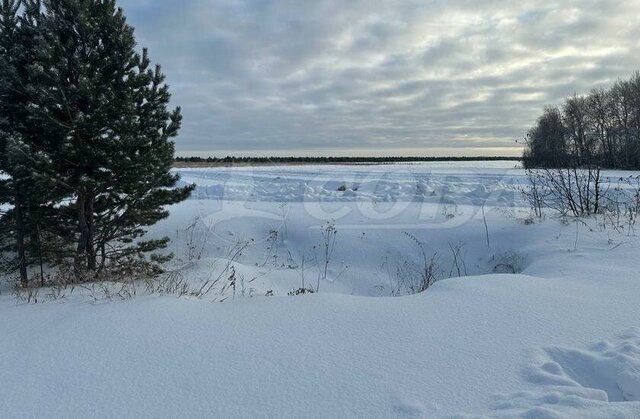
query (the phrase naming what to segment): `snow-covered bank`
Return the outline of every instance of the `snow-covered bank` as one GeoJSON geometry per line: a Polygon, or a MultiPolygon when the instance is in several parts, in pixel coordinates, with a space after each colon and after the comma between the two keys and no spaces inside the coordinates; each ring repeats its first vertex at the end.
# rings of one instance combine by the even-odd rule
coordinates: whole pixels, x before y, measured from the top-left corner
{"type": "Polygon", "coordinates": [[[505,275],[439,281],[428,293],[403,298],[370,298],[323,294],[293,298],[262,299],[217,305],[168,297],[155,297],[125,302],[97,304],[49,304],[32,306],[1,304],[0,368],[3,386],[0,398],[4,417],[382,417],[444,416],[463,413],[490,414],[524,414],[544,411],[596,417],[615,412],[631,417],[640,412],[640,403],[608,403],[623,401],[623,391],[637,401],[640,381],[640,337],[637,329],[627,330],[630,324],[640,324],[640,312],[634,308],[640,288],[636,278],[611,278],[605,283],[589,279],[572,281],[505,275]]]}
{"type": "MultiPolygon", "coordinates": [[[[233,264],[236,293],[221,287],[202,299],[143,295],[128,301],[85,301],[75,296],[37,305],[18,304],[8,291],[0,295],[0,417],[382,417],[517,416],[528,417],[640,417],[640,285],[639,242],[633,226],[617,231],[593,219],[583,222],[532,219],[519,190],[527,183],[522,169],[396,165],[365,168],[360,166],[187,170],[183,180],[200,184],[194,199],[172,208],[170,218],[152,229],[153,236],[170,235],[176,258],[171,265],[195,285],[218,273],[237,244],[249,243],[233,264]],[[422,294],[391,298],[399,276],[420,272],[422,251],[437,255],[439,278],[471,275],[441,280],[422,294]],[[339,231],[324,279],[323,229],[329,223],[339,231]],[[320,287],[319,294],[290,297],[286,294],[300,286],[320,287]]],[[[628,174],[610,172],[610,179],[628,174]]]]}

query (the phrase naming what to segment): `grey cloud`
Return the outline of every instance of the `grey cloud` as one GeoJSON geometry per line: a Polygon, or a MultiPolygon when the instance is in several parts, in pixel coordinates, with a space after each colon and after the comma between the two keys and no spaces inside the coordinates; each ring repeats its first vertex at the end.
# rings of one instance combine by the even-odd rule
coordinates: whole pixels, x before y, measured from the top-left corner
{"type": "Polygon", "coordinates": [[[464,148],[487,147],[508,152],[523,134],[544,105],[557,103],[563,96],[605,85],[640,68],[640,0],[570,0],[562,2],[541,1],[403,0],[305,1],[291,0],[121,0],[141,46],[149,46],[152,60],[162,63],[177,104],[184,108],[184,124],[176,146],[183,154],[196,151],[214,154],[259,150],[267,153],[278,150],[292,154],[302,154],[311,149],[349,150],[386,149],[448,149],[456,155],[464,148]]]}

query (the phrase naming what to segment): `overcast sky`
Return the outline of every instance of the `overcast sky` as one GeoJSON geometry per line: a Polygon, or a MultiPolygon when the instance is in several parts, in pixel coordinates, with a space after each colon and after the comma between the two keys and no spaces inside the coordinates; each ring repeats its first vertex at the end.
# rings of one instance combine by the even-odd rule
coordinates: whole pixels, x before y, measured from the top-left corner
{"type": "Polygon", "coordinates": [[[131,24],[135,27],[139,46],[148,46],[152,60],[162,65],[172,89],[174,103],[183,107],[184,124],[176,143],[179,154],[391,155],[424,154],[444,155],[519,154],[515,140],[521,138],[545,105],[557,103],[564,95],[587,92],[591,87],[607,85],[618,78],[627,78],[640,67],[640,0],[487,1],[454,0],[120,0],[131,24]]]}

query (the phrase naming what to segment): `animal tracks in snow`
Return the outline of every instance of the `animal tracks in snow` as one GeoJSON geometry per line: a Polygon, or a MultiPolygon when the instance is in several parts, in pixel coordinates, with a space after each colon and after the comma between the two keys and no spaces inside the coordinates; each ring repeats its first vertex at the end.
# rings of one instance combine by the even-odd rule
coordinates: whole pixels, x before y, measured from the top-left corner
{"type": "Polygon", "coordinates": [[[585,348],[576,348],[557,346],[545,348],[524,371],[524,379],[534,385],[534,390],[507,395],[496,396],[493,406],[494,416],[503,417],[551,418],[562,417],[640,417],[640,329],[632,328],[618,335],[614,341],[602,341],[585,348]]]}

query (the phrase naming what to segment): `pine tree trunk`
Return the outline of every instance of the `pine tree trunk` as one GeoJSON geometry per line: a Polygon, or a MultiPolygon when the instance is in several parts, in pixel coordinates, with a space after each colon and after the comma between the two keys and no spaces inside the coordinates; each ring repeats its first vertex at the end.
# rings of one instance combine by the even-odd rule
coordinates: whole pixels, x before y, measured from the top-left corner
{"type": "Polygon", "coordinates": [[[76,206],[78,221],[78,226],[80,234],[76,254],[76,271],[80,268],[80,264],[83,259],[86,263],[86,268],[91,271],[96,271],[96,254],[93,243],[94,239],[94,226],[93,217],[95,197],[90,193],[83,193],[78,194],[76,206]]]}
{"type": "Polygon", "coordinates": [[[46,286],[45,285],[44,268],[42,241],[41,227],[40,227],[39,220],[36,227],[37,238],[38,254],[38,258],[41,278],[40,276],[40,282],[42,287],[46,286]]]}
{"type": "Polygon", "coordinates": [[[87,227],[87,241],[86,245],[87,265],[88,270],[92,271],[96,271],[96,253],[94,245],[94,235],[95,231],[94,220],[94,207],[95,197],[93,194],[89,194],[86,201],[86,211],[85,216],[87,227]]]}
{"type": "Polygon", "coordinates": [[[28,286],[28,280],[27,265],[25,241],[25,232],[23,214],[23,203],[18,193],[15,198],[16,233],[16,240],[19,263],[20,280],[23,286],[28,286]]]}
{"type": "Polygon", "coordinates": [[[76,207],[78,222],[78,227],[80,235],[78,241],[76,252],[75,265],[76,276],[80,276],[83,269],[82,266],[82,260],[86,257],[89,232],[86,216],[86,195],[83,193],[79,193],[76,203],[76,207]]]}
{"type": "Polygon", "coordinates": [[[99,247],[101,255],[101,258],[100,265],[97,270],[97,274],[99,275],[103,270],[106,263],[106,251],[105,244],[101,243],[99,247]]]}

